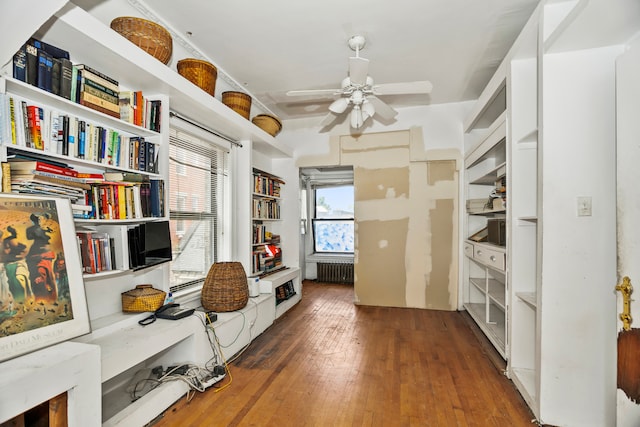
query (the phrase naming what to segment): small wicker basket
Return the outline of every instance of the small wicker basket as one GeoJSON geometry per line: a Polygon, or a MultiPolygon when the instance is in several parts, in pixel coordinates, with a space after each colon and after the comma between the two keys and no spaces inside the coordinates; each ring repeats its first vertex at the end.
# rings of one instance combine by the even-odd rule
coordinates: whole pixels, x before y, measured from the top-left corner
{"type": "Polygon", "coordinates": [[[154,312],[164,304],[166,293],[163,291],[153,288],[151,284],[139,284],[134,289],[121,293],[122,305],[122,310],[125,312],[154,312]]]}
{"type": "Polygon", "coordinates": [[[270,115],[264,114],[259,114],[253,117],[252,122],[257,126],[269,134],[274,137],[280,132],[282,128],[282,124],[278,118],[270,115]]]}
{"type": "Polygon", "coordinates": [[[217,77],[217,68],[212,64],[206,61],[193,58],[185,58],[177,62],[177,69],[178,73],[211,95],[214,96],[217,77]]]}
{"type": "Polygon", "coordinates": [[[249,296],[247,277],[242,264],[238,262],[217,262],[212,265],[203,284],[201,298],[202,307],[207,310],[211,310],[217,312],[228,312],[237,310],[246,306],[249,296]]]}
{"type": "Polygon", "coordinates": [[[172,39],[170,34],[165,28],[154,22],[140,18],[124,16],[113,19],[110,24],[111,28],[148,53],[166,65],[171,58],[172,52],[172,39]]]}
{"type": "Polygon", "coordinates": [[[250,114],[252,99],[249,95],[241,92],[228,91],[222,93],[222,103],[229,107],[248,120],[250,116],[250,114]]]}

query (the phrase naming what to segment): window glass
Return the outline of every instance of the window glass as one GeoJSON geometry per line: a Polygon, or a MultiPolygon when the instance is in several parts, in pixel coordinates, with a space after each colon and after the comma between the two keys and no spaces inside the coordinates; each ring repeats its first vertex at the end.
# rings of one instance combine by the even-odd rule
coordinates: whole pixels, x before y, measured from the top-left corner
{"type": "Polygon", "coordinates": [[[224,195],[227,172],[227,153],[215,145],[171,128],[170,138],[169,167],[169,192],[170,222],[173,256],[170,278],[170,288],[172,292],[201,285],[210,267],[217,259],[218,248],[221,243],[222,233],[222,202],[224,195]]]}
{"type": "Polygon", "coordinates": [[[339,186],[324,186],[315,188],[315,216],[313,220],[314,250],[319,253],[354,253],[354,193],[352,185],[341,185],[339,186]]]}

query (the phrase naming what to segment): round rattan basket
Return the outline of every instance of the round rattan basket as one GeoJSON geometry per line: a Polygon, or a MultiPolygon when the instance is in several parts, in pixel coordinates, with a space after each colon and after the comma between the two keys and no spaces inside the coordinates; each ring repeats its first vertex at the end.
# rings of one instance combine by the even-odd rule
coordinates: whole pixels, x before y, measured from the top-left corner
{"type": "Polygon", "coordinates": [[[171,58],[172,52],[172,39],[170,33],[162,26],[151,21],[135,17],[124,16],[113,19],[110,24],[111,28],[148,53],[166,65],[171,58]]]}
{"type": "Polygon", "coordinates": [[[278,118],[270,115],[264,114],[260,114],[253,117],[252,122],[257,126],[272,136],[276,136],[280,132],[282,128],[282,124],[278,118]]]}
{"type": "Polygon", "coordinates": [[[177,69],[178,73],[214,97],[217,75],[217,68],[209,62],[193,58],[185,58],[177,62],[177,69]]]}
{"type": "Polygon", "coordinates": [[[149,312],[154,311],[161,307],[165,300],[166,292],[153,288],[151,284],[139,284],[133,289],[122,293],[121,298],[122,308],[123,312],[149,312]]]}
{"type": "Polygon", "coordinates": [[[229,107],[248,120],[250,116],[251,104],[252,100],[250,96],[244,93],[232,91],[222,92],[222,102],[229,107]]]}
{"type": "Polygon", "coordinates": [[[241,262],[217,262],[211,266],[203,285],[202,289],[201,302],[203,308],[217,312],[228,312],[237,310],[246,306],[249,296],[247,277],[241,262]]]}

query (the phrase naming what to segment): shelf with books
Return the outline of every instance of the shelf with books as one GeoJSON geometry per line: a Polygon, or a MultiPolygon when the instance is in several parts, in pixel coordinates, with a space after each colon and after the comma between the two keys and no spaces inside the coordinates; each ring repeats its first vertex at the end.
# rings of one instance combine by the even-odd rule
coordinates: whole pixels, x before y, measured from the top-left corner
{"type": "Polygon", "coordinates": [[[251,214],[253,231],[252,236],[252,275],[261,275],[284,268],[282,261],[282,250],[280,246],[280,235],[276,234],[281,218],[280,200],[281,188],[285,183],[281,178],[258,169],[254,168],[252,173],[253,185],[251,214]]]}

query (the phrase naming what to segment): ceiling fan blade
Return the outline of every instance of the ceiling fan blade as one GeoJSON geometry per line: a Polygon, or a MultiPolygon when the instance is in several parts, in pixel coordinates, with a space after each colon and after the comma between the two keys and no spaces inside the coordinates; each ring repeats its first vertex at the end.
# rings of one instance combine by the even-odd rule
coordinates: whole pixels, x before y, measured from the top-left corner
{"type": "Polygon", "coordinates": [[[341,89],[313,89],[311,90],[294,90],[286,92],[286,96],[331,96],[343,94],[341,89]]]}
{"type": "Polygon", "coordinates": [[[396,110],[395,110],[387,104],[378,98],[374,96],[367,96],[367,100],[372,103],[375,109],[375,114],[386,120],[390,120],[394,118],[398,114],[396,110]]]}
{"type": "Polygon", "coordinates": [[[364,58],[358,57],[349,57],[349,77],[352,84],[357,85],[365,85],[368,72],[369,60],[364,58]]]}
{"type": "Polygon", "coordinates": [[[331,112],[327,114],[320,123],[320,124],[322,127],[326,126],[330,124],[340,116],[340,114],[336,114],[336,113],[331,112]]]}
{"type": "Polygon", "coordinates": [[[374,95],[384,95],[407,94],[426,94],[430,93],[433,87],[432,83],[428,81],[416,81],[412,82],[393,83],[374,85],[372,89],[374,95]]]}

